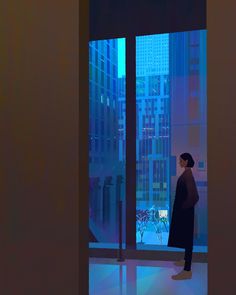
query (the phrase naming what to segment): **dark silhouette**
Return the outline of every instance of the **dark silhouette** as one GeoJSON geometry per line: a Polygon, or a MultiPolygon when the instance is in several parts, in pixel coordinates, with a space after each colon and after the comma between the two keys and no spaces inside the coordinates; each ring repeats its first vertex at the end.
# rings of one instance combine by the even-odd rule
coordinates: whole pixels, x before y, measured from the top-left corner
{"type": "Polygon", "coordinates": [[[184,266],[184,270],[171,278],[176,280],[183,279],[190,279],[192,276],[191,267],[192,257],[193,243],[194,221],[194,205],[198,202],[199,198],[194,178],[191,169],[194,165],[194,161],[192,157],[189,153],[184,153],[180,155],[179,162],[180,166],[185,169],[184,171],[177,181],[176,192],[172,215],[168,244],[169,247],[176,247],[185,249],[185,254],[184,261],[180,261],[175,263],[175,265],[184,266]]]}

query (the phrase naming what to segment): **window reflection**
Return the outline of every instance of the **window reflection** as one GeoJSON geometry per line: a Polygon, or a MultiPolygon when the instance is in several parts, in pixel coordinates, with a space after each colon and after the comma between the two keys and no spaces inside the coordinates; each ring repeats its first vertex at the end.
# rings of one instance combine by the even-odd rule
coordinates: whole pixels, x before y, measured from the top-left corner
{"type": "Polygon", "coordinates": [[[137,183],[136,187],[137,209],[137,233],[136,237],[137,243],[152,244],[167,244],[169,229],[169,224],[175,191],[177,174],[181,173],[176,160],[181,152],[189,151],[199,163],[194,172],[200,194],[201,201],[196,209],[195,245],[207,245],[207,239],[207,175],[206,170],[200,167],[206,167],[206,45],[206,31],[192,31],[179,33],[142,36],[136,38],[136,96],[137,118],[137,150],[136,157],[137,163],[136,167],[137,183]]]}
{"type": "MultiPolygon", "coordinates": [[[[89,177],[90,181],[89,194],[90,220],[90,242],[108,243],[117,246],[118,238],[118,201],[125,198],[124,180],[125,176],[125,160],[124,156],[125,150],[125,138],[124,133],[120,133],[120,125],[119,121],[120,115],[120,107],[125,104],[125,88],[121,89],[117,87],[119,76],[125,81],[125,73],[123,69],[125,62],[125,51],[125,39],[116,39],[112,40],[107,40],[91,41],[89,44],[89,70],[90,74],[89,121],[89,177]],[[123,94],[123,103],[118,100],[118,94],[121,90],[123,94]]],[[[122,114],[123,119],[126,114],[122,114]]]]}

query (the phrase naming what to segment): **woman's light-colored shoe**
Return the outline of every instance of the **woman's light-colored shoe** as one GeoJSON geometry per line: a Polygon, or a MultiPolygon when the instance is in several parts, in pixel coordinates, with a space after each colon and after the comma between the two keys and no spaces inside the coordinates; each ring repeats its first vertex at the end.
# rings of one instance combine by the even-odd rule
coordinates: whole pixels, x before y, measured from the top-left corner
{"type": "Polygon", "coordinates": [[[192,271],[188,271],[182,270],[181,272],[177,274],[172,276],[171,278],[174,280],[180,280],[191,279],[192,277],[192,271]]]}
{"type": "Polygon", "coordinates": [[[185,264],[185,260],[182,260],[174,262],[174,265],[179,266],[184,266],[185,264]]]}

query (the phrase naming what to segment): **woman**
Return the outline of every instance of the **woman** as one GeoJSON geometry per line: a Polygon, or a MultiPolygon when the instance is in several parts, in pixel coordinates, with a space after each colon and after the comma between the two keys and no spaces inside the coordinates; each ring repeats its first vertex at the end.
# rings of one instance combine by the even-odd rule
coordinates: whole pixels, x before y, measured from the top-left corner
{"type": "Polygon", "coordinates": [[[194,220],[194,205],[198,202],[199,198],[194,178],[191,169],[194,165],[194,161],[192,157],[189,153],[184,153],[180,155],[179,162],[181,168],[184,168],[184,171],[177,181],[176,192],[172,215],[168,244],[169,247],[176,247],[185,249],[185,261],[180,261],[175,263],[175,265],[184,266],[184,268],[179,274],[172,276],[172,279],[177,280],[187,279],[191,279],[192,276],[191,267],[193,244],[194,220]]]}

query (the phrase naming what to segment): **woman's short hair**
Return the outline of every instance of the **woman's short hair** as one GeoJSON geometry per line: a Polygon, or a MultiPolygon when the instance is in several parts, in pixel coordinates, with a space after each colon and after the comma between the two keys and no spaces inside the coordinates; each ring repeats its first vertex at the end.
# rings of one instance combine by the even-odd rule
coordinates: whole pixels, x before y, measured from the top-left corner
{"type": "Polygon", "coordinates": [[[193,158],[190,153],[183,153],[179,156],[185,161],[188,160],[188,162],[187,167],[193,168],[191,167],[193,167],[195,163],[193,159],[193,158]]]}

